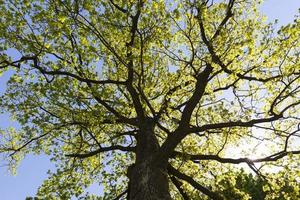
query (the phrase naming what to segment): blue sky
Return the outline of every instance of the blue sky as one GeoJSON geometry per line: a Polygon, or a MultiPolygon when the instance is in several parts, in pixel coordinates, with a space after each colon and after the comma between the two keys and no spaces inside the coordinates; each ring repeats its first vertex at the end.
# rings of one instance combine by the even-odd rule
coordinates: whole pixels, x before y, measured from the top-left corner
{"type": "MultiPolygon", "coordinates": [[[[48,169],[53,169],[53,165],[46,156],[38,156],[28,155],[22,162],[18,170],[17,176],[11,176],[8,172],[6,168],[0,166],[0,200],[24,200],[26,196],[34,196],[38,187],[47,176],[48,169]]],[[[294,15],[298,14],[298,10],[300,7],[300,0],[266,0],[261,9],[267,16],[268,20],[272,21],[279,18],[279,25],[283,25],[290,22],[294,20],[294,15]]],[[[9,115],[5,114],[0,116],[0,127],[4,128],[15,124],[10,121],[8,116],[9,115]]],[[[0,95],[5,89],[6,82],[9,77],[9,73],[5,73],[4,75],[0,77],[0,95]]],[[[91,188],[91,191],[98,191],[97,194],[101,190],[99,186],[95,185],[91,188]]]]}

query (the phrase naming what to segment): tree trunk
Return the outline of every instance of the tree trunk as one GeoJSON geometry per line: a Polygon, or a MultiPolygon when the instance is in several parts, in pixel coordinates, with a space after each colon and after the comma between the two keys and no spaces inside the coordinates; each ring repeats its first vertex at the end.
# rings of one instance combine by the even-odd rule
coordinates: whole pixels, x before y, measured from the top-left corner
{"type": "Polygon", "coordinates": [[[171,200],[171,198],[169,192],[169,188],[167,175],[166,171],[163,170],[158,168],[151,165],[151,163],[145,162],[145,163],[138,165],[134,165],[131,170],[130,175],[130,186],[129,200],[171,200]]]}
{"type": "Polygon", "coordinates": [[[154,134],[154,127],[152,121],[147,121],[141,128],[141,130],[138,135],[137,142],[136,156],[136,160],[135,164],[131,166],[128,170],[129,183],[129,187],[128,200],[172,200],[169,192],[169,184],[167,172],[167,165],[159,163],[155,160],[154,156],[157,152],[159,148],[158,142],[154,134]]]}

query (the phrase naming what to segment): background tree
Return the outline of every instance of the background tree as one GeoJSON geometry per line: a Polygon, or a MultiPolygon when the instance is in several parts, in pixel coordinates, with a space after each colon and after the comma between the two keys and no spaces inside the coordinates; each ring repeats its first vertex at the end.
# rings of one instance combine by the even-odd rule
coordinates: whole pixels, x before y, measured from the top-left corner
{"type": "MultiPolygon", "coordinates": [[[[12,114],[22,128],[1,130],[0,152],[13,168],[27,153],[47,153],[56,164],[58,171],[49,173],[49,177],[39,189],[38,196],[42,199],[69,199],[74,196],[90,199],[98,198],[84,194],[84,189],[94,182],[100,182],[104,187],[105,200],[126,198],[132,200],[151,199],[226,199],[232,189],[244,199],[250,199],[247,188],[234,181],[239,175],[234,169],[237,164],[244,163],[266,183],[263,188],[267,199],[274,199],[281,195],[286,197],[292,193],[282,193],[281,189],[287,177],[291,184],[299,184],[299,113],[300,101],[299,32],[299,19],[275,31],[274,24],[266,24],[257,11],[258,1],[234,0],[216,2],[208,0],[191,1],[109,0],[30,0],[22,1],[0,1],[1,20],[0,27],[0,67],[1,71],[14,70],[0,103],[1,107],[12,114]],[[288,177],[267,176],[272,166],[288,177]],[[262,155],[253,151],[258,143],[263,144],[265,148],[262,155]],[[224,180],[230,189],[224,189],[224,180]],[[11,51],[17,52],[18,56],[12,56],[11,51]]],[[[290,198],[296,198],[297,186],[290,198]]]]}
{"type": "Polygon", "coordinates": [[[225,172],[222,177],[217,177],[217,185],[221,194],[223,194],[226,199],[248,199],[255,200],[274,199],[278,200],[285,199],[299,199],[300,197],[299,188],[300,190],[299,180],[288,173],[283,171],[278,173],[277,172],[267,173],[268,180],[263,179],[259,176],[248,173],[243,170],[234,170],[236,171],[225,172]],[[277,181],[270,187],[274,189],[273,185],[279,187],[274,194],[273,190],[268,189],[270,185],[270,181],[277,181]]]}

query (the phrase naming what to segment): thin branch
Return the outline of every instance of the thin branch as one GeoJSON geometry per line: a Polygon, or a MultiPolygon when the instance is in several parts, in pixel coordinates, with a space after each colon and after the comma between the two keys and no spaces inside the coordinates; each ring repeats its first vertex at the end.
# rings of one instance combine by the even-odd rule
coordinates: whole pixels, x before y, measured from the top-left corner
{"type": "Polygon", "coordinates": [[[119,6],[118,4],[114,3],[114,1],[112,0],[110,0],[110,2],[116,9],[117,7],[117,11],[118,10],[125,14],[128,13],[128,10],[125,9],[119,6]]]}
{"type": "Polygon", "coordinates": [[[33,67],[34,68],[38,70],[43,74],[52,75],[61,75],[71,77],[79,81],[87,83],[100,84],[114,84],[125,85],[125,81],[107,80],[99,80],[84,78],[70,72],[57,70],[53,71],[49,71],[43,68],[38,65],[38,57],[36,56],[24,56],[20,58],[20,59],[13,62],[4,61],[0,62],[5,64],[6,65],[1,65],[0,68],[4,68],[10,66],[17,67],[15,68],[19,68],[21,67],[21,63],[27,61],[33,61],[34,64],[33,67]]]}
{"type": "Polygon", "coordinates": [[[114,200],[118,200],[122,198],[122,196],[123,196],[128,193],[128,189],[125,190],[114,199],[114,200]]]}
{"type": "Polygon", "coordinates": [[[135,147],[126,147],[118,145],[114,145],[116,146],[102,147],[94,151],[89,152],[80,154],[75,153],[67,154],[65,155],[68,157],[85,158],[87,158],[98,154],[102,152],[112,151],[114,150],[118,150],[128,152],[133,152],[135,151],[135,147]]]}
{"type": "Polygon", "coordinates": [[[281,151],[265,157],[261,158],[253,159],[245,157],[243,158],[223,158],[218,155],[205,155],[201,154],[197,155],[190,154],[179,152],[175,152],[174,151],[173,156],[179,156],[193,161],[198,162],[202,160],[207,160],[216,161],[222,163],[238,164],[245,163],[252,165],[255,163],[268,162],[276,161],[290,154],[295,155],[300,154],[300,150],[298,151],[281,151]]]}
{"type": "Polygon", "coordinates": [[[185,130],[189,133],[201,132],[213,129],[219,129],[233,127],[251,127],[256,124],[265,123],[275,121],[283,117],[282,113],[268,118],[254,119],[248,121],[242,122],[244,121],[232,121],[219,123],[213,124],[208,124],[198,127],[191,127],[187,130],[185,130]]]}

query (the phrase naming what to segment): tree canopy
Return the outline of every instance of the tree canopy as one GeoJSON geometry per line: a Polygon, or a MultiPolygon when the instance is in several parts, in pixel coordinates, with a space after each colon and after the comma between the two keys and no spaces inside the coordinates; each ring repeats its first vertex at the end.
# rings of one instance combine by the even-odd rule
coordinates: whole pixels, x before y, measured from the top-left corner
{"type": "Polygon", "coordinates": [[[7,84],[7,88],[0,100],[0,107],[5,112],[10,112],[21,127],[0,130],[0,154],[12,170],[27,153],[48,154],[56,165],[57,171],[49,172],[49,177],[38,189],[37,197],[44,199],[69,199],[73,196],[85,199],[165,199],[229,199],[233,197],[240,199],[256,199],[262,193],[266,199],[299,199],[300,166],[300,111],[300,67],[299,63],[300,43],[300,19],[296,16],[294,22],[281,27],[276,26],[276,22],[268,23],[258,9],[261,1],[235,0],[222,1],[204,0],[189,0],[177,1],[155,0],[0,0],[0,74],[9,71],[13,74],[7,84]],[[100,183],[104,188],[103,197],[98,197],[84,191],[93,183],[100,183]],[[248,170],[240,172],[241,165],[248,170]],[[264,151],[255,151],[262,146],[264,151]],[[250,175],[249,170],[257,175],[250,175]]]}

